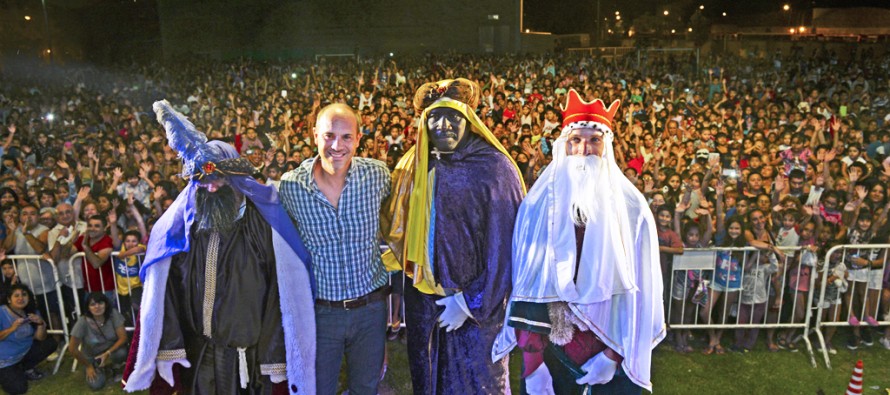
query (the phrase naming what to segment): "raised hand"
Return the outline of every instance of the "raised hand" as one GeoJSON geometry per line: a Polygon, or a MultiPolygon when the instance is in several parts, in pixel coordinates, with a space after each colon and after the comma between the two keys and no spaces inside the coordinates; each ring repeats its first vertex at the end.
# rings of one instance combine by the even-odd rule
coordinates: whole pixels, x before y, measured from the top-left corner
{"type": "Polygon", "coordinates": [[[646,179],[644,182],[644,193],[651,193],[654,189],[654,185],[655,183],[653,179],[646,179]]]}
{"type": "Polygon", "coordinates": [[[812,216],[814,212],[814,207],[810,205],[804,205],[803,208],[804,213],[808,216],[812,216]]]}
{"type": "Polygon", "coordinates": [[[861,185],[857,185],[856,187],[855,185],[855,193],[858,198],[858,200],[862,200],[867,196],[868,192],[865,186],[861,185]]]}
{"type": "Polygon", "coordinates": [[[156,186],[153,193],[153,197],[155,200],[160,199],[166,196],[166,191],[160,186],[156,186]]]}
{"type": "Polygon", "coordinates": [[[91,190],[91,186],[82,186],[77,193],[76,200],[84,201],[89,195],[91,190]]]}

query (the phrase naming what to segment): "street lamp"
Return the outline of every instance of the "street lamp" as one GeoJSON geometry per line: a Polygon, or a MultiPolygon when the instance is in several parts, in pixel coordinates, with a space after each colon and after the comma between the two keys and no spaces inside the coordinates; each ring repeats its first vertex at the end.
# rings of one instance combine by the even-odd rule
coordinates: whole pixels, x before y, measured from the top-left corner
{"type": "Polygon", "coordinates": [[[700,5],[699,8],[700,10],[704,10],[704,5],[700,5]]]}
{"type": "Polygon", "coordinates": [[[794,28],[790,28],[789,30],[790,34],[794,34],[796,31],[796,29],[794,28]]]}
{"type": "Polygon", "coordinates": [[[726,11],[725,13],[724,11],[722,14],[723,17],[726,17],[727,15],[726,11]]]}
{"type": "Polygon", "coordinates": [[[788,4],[784,4],[782,8],[786,12],[790,10],[790,5],[788,4]]]}
{"type": "Polygon", "coordinates": [[[31,20],[31,16],[27,15],[25,16],[24,17],[24,18],[26,21],[30,21],[31,20]]]}
{"type": "Polygon", "coordinates": [[[802,34],[806,32],[806,28],[804,26],[800,26],[798,29],[799,33],[801,33],[802,34]]]}
{"type": "Polygon", "coordinates": [[[664,10],[663,13],[664,16],[668,16],[669,15],[669,11],[668,10],[664,10]]]}

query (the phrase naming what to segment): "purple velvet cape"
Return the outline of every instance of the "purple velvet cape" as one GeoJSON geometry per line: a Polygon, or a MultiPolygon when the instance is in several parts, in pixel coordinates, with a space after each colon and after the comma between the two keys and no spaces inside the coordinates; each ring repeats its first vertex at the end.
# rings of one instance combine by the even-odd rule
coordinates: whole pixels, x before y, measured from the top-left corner
{"type": "Polygon", "coordinates": [[[420,293],[413,286],[406,289],[406,323],[408,327],[408,348],[414,394],[473,394],[508,393],[507,358],[493,364],[489,355],[494,341],[503,324],[507,301],[512,285],[512,236],[516,215],[523,196],[521,180],[509,158],[477,136],[470,135],[455,153],[440,160],[430,155],[430,169],[435,168],[434,204],[435,208],[432,264],[436,281],[447,291],[460,289],[474,318],[468,319],[461,328],[451,333],[437,327],[437,318],[443,309],[433,303],[440,297],[420,293]]]}

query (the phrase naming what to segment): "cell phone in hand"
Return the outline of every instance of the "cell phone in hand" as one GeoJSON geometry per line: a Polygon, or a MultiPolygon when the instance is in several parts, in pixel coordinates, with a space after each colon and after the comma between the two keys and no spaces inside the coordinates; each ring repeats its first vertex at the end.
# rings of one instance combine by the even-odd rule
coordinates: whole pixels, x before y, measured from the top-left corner
{"type": "Polygon", "coordinates": [[[723,169],[722,174],[722,176],[729,178],[737,178],[739,177],[738,172],[736,169],[723,169]]]}

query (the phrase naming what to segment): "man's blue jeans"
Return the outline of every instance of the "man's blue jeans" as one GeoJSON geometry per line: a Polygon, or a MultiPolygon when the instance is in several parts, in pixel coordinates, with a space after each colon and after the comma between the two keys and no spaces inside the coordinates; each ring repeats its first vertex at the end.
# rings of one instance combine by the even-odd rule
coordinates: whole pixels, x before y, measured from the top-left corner
{"type": "Polygon", "coordinates": [[[377,395],[377,386],[381,376],[385,345],[386,317],[386,301],[377,301],[355,309],[345,309],[315,305],[317,349],[316,365],[317,391],[319,395],[336,395],[341,364],[345,353],[347,368],[347,386],[350,395],[377,395]]]}

